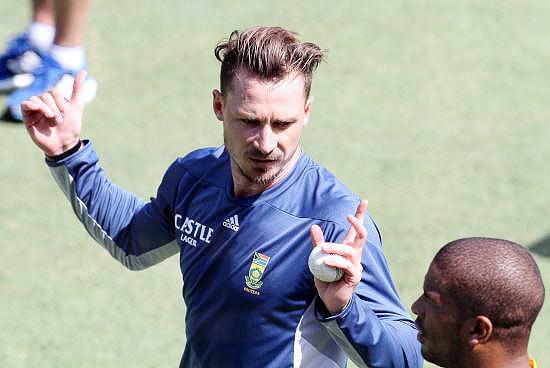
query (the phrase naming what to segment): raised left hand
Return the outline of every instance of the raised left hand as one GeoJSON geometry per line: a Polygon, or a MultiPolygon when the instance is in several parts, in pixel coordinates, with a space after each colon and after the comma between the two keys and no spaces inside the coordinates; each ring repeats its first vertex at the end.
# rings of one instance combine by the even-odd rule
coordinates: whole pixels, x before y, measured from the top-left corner
{"type": "Polygon", "coordinates": [[[39,96],[33,96],[29,100],[22,102],[21,106],[24,123],[29,135],[36,145],[48,156],[55,156],[63,153],[76,145],[80,139],[79,137],[82,125],[83,105],[83,88],[86,75],[86,71],[81,71],[74,80],[72,96],[69,100],[65,99],[60,92],[55,89],[44,93],[39,96]]]}

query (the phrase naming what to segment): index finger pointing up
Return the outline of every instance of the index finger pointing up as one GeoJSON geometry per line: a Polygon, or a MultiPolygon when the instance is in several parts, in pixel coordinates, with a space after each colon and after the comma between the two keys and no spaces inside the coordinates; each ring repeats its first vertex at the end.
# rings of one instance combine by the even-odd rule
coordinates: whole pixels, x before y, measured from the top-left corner
{"type": "Polygon", "coordinates": [[[361,200],[357,208],[355,215],[356,218],[363,222],[367,209],[368,205],[368,201],[366,200],[361,200]]]}
{"type": "Polygon", "coordinates": [[[72,95],[70,100],[71,102],[81,106],[82,104],[82,98],[84,82],[86,77],[87,73],[85,70],[81,70],[83,71],[79,72],[74,81],[72,95]]]}
{"type": "Polygon", "coordinates": [[[368,202],[365,200],[361,200],[356,210],[355,216],[348,215],[348,220],[351,225],[344,239],[343,243],[345,244],[352,245],[356,239],[358,231],[357,230],[358,227],[362,228],[365,215],[367,208],[368,202]],[[358,221],[354,221],[355,218],[358,221]]]}
{"type": "Polygon", "coordinates": [[[351,228],[353,228],[355,233],[350,245],[354,247],[355,248],[362,248],[362,247],[364,243],[367,238],[367,232],[363,224],[363,221],[360,221],[357,217],[351,216],[349,216],[348,220],[349,220],[351,224],[351,228]]]}

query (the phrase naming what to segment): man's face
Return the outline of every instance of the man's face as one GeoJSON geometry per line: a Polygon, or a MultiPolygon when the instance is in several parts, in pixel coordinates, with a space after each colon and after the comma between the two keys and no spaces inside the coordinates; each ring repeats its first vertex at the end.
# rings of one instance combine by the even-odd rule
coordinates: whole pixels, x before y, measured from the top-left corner
{"type": "Polygon", "coordinates": [[[416,323],[419,330],[418,339],[422,345],[422,355],[427,360],[443,367],[449,367],[449,364],[456,363],[460,360],[460,322],[458,316],[458,308],[446,294],[444,290],[444,279],[436,266],[432,263],[425,277],[423,294],[413,303],[412,310],[417,316],[416,323]]]}
{"type": "Polygon", "coordinates": [[[279,80],[269,81],[262,80],[245,71],[238,71],[224,97],[217,90],[213,91],[214,100],[213,105],[217,118],[223,122],[224,142],[231,159],[232,172],[237,192],[237,185],[248,185],[260,191],[264,190],[272,186],[288,175],[299,158],[300,153],[299,146],[301,134],[309,116],[311,99],[306,100],[304,92],[304,75],[292,73],[279,80]]]}

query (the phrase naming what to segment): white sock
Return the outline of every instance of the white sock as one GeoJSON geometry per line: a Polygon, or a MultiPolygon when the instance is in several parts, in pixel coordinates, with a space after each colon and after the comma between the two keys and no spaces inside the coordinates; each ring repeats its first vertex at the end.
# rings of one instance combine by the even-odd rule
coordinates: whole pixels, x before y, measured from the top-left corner
{"type": "Polygon", "coordinates": [[[85,68],[85,56],[84,49],[80,46],[63,46],[55,44],[51,47],[50,52],[51,56],[64,68],[73,71],[79,71],[85,68]]]}
{"type": "Polygon", "coordinates": [[[55,34],[55,27],[50,24],[37,22],[33,22],[29,27],[27,31],[29,40],[31,45],[41,51],[47,51],[52,45],[55,34]]]}

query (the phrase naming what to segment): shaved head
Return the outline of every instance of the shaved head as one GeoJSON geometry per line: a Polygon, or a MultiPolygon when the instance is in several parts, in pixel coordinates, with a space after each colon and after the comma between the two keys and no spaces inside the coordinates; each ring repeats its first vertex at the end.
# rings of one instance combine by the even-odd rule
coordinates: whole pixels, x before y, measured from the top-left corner
{"type": "Polygon", "coordinates": [[[533,258],[525,248],[511,241],[488,238],[464,238],[448,243],[436,255],[432,264],[442,275],[442,288],[457,305],[463,319],[482,315],[487,317],[492,321],[494,328],[494,338],[500,340],[507,350],[513,352],[526,346],[532,326],[543,304],[545,292],[540,272],[533,258]]]}

